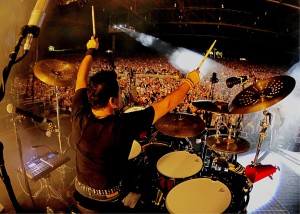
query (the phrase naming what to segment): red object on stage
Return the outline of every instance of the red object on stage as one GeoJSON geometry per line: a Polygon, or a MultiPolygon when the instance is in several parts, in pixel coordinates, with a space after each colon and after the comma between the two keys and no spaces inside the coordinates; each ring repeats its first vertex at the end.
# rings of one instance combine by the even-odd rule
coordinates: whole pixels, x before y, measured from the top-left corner
{"type": "Polygon", "coordinates": [[[256,182],[268,176],[273,175],[273,173],[275,173],[277,169],[277,167],[270,165],[247,165],[245,169],[245,174],[249,179],[252,183],[256,182]]]}

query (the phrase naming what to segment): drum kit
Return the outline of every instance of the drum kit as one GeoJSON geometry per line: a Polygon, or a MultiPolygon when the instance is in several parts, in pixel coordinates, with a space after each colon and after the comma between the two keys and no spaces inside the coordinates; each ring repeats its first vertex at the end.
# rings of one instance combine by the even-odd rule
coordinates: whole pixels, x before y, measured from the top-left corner
{"type": "MultiPolygon", "coordinates": [[[[279,102],[292,92],[296,84],[295,79],[289,76],[277,76],[256,82],[238,93],[230,103],[212,100],[200,100],[191,102],[196,109],[214,114],[216,118],[213,129],[217,133],[208,135],[208,126],[199,115],[183,113],[168,113],[157,121],[154,125],[156,131],[147,139],[147,143],[141,146],[138,141],[134,141],[128,160],[135,160],[143,153],[143,163],[155,169],[155,175],[151,180],[154,188],[157,193],[151,202],[163,209],[167,209],[171,213],[183,212],[187,213],[192,212],[196,213],[205,212],[209,213],[236,212],[245,211],[249,200],[249,194],[256,179],[251,175],[238,163],[237,156],[250,150],[250,143],[245,139],[239,136],[240,129],[239,124],[245,114],[256,112],[263,110],[263,118],[260,124],[261,128],[259,140],[253,162],[246,167],[254,170],[262,166],[258,162],[261,146],[266,134],[270,114],[266,109],[279,102]],[[158,140],[159,134],[172,139],[178,139],[183,146],[173,145],[163,140],[158,140]],[[196,152],[190,138],[203,138],[200,150],[196,152]],[[237,123],[235,127],[223,119],[224,115],[229,117],[238,115],[237,123]],[[226,126],[226,133],[220,133],[220,126],[226,126]]],[[[69,86],[74,85],[76,78],[76,68],[67,62],[52,60],[43,60],[37,63],[34,68],[35,75],[44,83],[55,86],[56,92],[57,117],[60,152],[62,152],[60,135],[59,110],[59,86],[69,86]]],[[[145,108],[134,106],[123,113],[141,110],[145,108]]],[[[277,170],[272,166],[268,166],[273,173],[277,170]]]]}
{"type": "MultiPolygon", "coordinates": [[[[258,162],[261,146],[266,134],[266,131],[269,125],[270,114],[267,110],[267,108],[279,102],[292,92],[295,86],[295,79],[289,76],[277,76],[257,82],[246,88],[236,95],[234,99],[229,103],[221,101],[205,100],[200,100],[192,102],[193,106],[200,110],[209,112],[216,115],[216,120],[214,126],[215,134],[208,135],[208,128],[198,114],[197,115],[182,113],[168,113],[157,121],[154,125],[157,131],[153,134],[157,137],[157,132],[169,137],[179,139],[186,139],[187,147],[176,148],[165,142],[158,141],[150,142],[142,146],[142,152],[144,152],[146,157],[145,161],[156,167],[156,173],[153,180],[155,184],[154,187],[157,192],[152,203],[162,207],[171,213],[185,212],[202,213],[242,212],[245,211],[250,197],[250,193],[254,183],[260,179],[270,176],[276,171],[277,167],[270,165],[262,165],[258,162]],[[246,168],[239,164],[237,159],[237,155],[250,151],[250,143],[245,139],[239,136],[240,127],[239,126],[244,114],[253,113],[259,111],[263,111],[263,118],[260,123],[261,129],[254,159],[246,168]],[[198,153],[193,149],[193,145],[189,139],[195,137],[203,137],[201,148],[198,153]],[[224,115],[229,117],[234,116],[238,118],[236,124],[229,124],[223,119],[224,115]],[[220,125],[226,126],[226,133],[220,133],[220,125]],[[157,157],[152,158],[154,152],[157,157]],[[149,152],[152,148],[153,152],[149,152]],[[262,174],[258,175],[260,171],[262,174]]],[[[156,137],[150,137],[151,141],[156,137]]]]}

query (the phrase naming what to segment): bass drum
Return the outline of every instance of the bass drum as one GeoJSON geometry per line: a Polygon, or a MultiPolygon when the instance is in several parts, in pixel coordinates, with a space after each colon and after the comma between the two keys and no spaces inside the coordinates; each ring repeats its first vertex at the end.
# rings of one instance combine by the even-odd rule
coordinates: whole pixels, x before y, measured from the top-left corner
{"type": "Polygon", "coordinates": [[[174,187],[168,194],[166,198],[165,204],[167,209],[169,213],[223,213],[229,206],[231,202],[232,196],[230,191],[228,187],[223,183],[219,181],[214,181],[208,178],[198,178],[189,180],[183,182],[174,187]]]}

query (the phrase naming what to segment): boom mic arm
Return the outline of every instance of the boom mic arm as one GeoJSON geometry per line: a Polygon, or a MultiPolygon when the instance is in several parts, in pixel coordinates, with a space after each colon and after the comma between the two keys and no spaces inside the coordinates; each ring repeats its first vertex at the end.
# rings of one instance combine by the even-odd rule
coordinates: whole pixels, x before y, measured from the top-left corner
{"type": "Polygon", "coordinates": [[[36,122],[40,123],[44,122],[49,123],[53,123],[50,119],[39,116],[34,114],[30,112],[17,107],[12,104],[8,104],[7,107],[7,112],[10,113],[16,113],[30,118],[36,122]]]}
{"type": "Polygon", "coordinates": [[[226,80],[226,84],[228,88],[232,88],[235,85],[241,84],[246,82],[248,79],[248,77],[246,76],[240,76],[236,77],[230,77],[226,80]]]}

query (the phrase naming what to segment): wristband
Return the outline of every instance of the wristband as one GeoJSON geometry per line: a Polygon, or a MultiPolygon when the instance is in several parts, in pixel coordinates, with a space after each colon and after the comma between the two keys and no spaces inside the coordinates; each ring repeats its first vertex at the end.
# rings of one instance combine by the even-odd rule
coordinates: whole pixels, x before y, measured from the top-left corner
{"type": "Polygon", "coordinates": [[[89,48],[86,52],[86,56],[89,55],[90,55],[94,58],[96,54],[97,49],[93,48],[89,48]]]}
{"type": "Polygon", "coordinates": [[[181,82],[183,83],[187,83],[189,86],[191,90],[194,86],[193,82],[189,79],[187,78],[185,80],[184,78],[181,82]]]}

